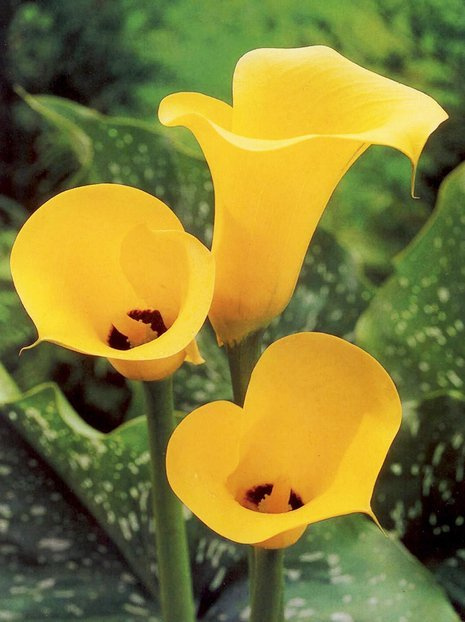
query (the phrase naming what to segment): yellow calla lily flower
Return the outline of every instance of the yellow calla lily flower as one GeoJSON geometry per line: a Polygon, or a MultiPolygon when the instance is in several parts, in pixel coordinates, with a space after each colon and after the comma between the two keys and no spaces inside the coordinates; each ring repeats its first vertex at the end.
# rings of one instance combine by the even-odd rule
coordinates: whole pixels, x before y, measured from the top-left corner
{"type": "Polygon", "coordinates": [[[212,175],[215,192],[215,221],[212,251],[216,259],[217,275],[210,318],[220,342],[234,343],[267,324],[285,308],[293,292],[307,247],[323,211],[335,187],[343,175],[370,144],[380,144],[394,147],[408,156],[415,167],[422,149],[429,135],[447,116],[444,110],[429,96],[360,67],[329,48],[321,46],[293,49],[260,49],[249,52],[238,61],[233,78],[233,106],[199,93],[176,93],[165,98],[160,104],[159,119],[166,126],[185,126],[191,130],[202,147],[212,175]]]}
{"type": "Polygon", "coordinates": [[[49,200],[30,217],[19,233],[12,250],[11,267],[14,283],[22,301],[38,330],[38,342],[49,341],[79,352],[108,358],[115,368],[129,379],[158,380],[172,374],[185,359],[197,363],[202,362],[194,340],[208,313],[214,287],[214,261],[210,253],[196,238],[185,232],[175,214],[160,200],[138,189],[114,184],[98,184],[68,190],[49,200]]]}
{"type": "Polygon", "coordinates": [[[393,382],[378,362],[361,349],[337,337],[319,333],[300,333],[283,338],[270,346],[259,360],[252,374],[243,408],[226,401],[213,402],[195,410],[180,423],[170,440],[167,455],[167,472],[170,485],[186,506],[212,529],[231,540],[267,548],[281,548],[294,543],[309,524],[336,516],[357,512],[367,513],[374,518],[370,503],[375,482],[387,452],[400,426],[401,404],[393,382]]]}

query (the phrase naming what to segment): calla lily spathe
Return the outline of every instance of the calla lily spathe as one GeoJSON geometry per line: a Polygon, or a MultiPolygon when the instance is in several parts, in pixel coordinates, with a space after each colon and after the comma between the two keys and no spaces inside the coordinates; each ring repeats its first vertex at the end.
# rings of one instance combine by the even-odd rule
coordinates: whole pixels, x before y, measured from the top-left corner
{"type": "Polygon", "coordinates": [[[215,192],[215,218],[212,251],[215,257],[217,273],[214,297],[210,317],[220,342],[234,343],[267,324],[285,308],[293,292],[307,247],[323,211],[335,187],[343,175],[370,144],[393,146],[409,157],[415,167],[422,149],[429,135],[447,116],[443,109],[429,96],[360,67],[328,47],[315,46],[295,49],[260,49],[249,52],[238,61],[233,77],[233,106],[199,93],[176,93],[165,98],[160,104],[159,119],[167,126],[185,126],[191,130],[201,145],[212,174],[215,192]]]}
{"type": "Polygon", "coordinates": [[[186,360],[202,362],[194,340],[206,317],[211,303],[214,281],[214,261],[210,253],[197,239],[185,232],[175,214],[160,200],[135,188],[113,184],[100,184],[76,188],[62,193],[49,200],[32,215],[20,231],[13,247],[11,258],[11,270],[18,294],[37,328],[40,341],[49,341],[82,353],[106,357],[124,375],[132,379],[157,380],[169,375],[186,360]]]}
{"type": "Polygon", "coordinates": [[[361,349],[339,338],[319,333],[301,333],[283,338],[269,347],[259,360],[252,374],[243,408],[226,401],[213,402],[195,410],[180,423],[170,441],[167,454],[167,475],[172,488],[187,507],[210,527],[221,535],[235,541],[268,548],[280,548],[294,543],[309,524],[332,517],[357,512],[373,515],[370,503],[375,482],[387,452],[398,430],[401,419],[401,404],[393,382],[378,362],[361,349]]]}

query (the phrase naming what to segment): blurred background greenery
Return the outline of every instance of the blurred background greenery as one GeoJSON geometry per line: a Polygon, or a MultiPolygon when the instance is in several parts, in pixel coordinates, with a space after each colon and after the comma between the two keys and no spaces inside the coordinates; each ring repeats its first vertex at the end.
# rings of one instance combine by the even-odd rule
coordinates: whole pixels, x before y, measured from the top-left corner
{"type": "MultiPolygon", "coordinates": [[[[359,64],[430,94],[445,108],[451,117],[430,139],[421,160],[416,185],[417,201],[410,197],[410,163],[400,153],[374,146],[357,162],[335,192],[310,249],[294,299],[282,317],[267,332],[268,341],[296,330],[322,330],[353,339],[378,356],[398,383],[405,405],[405,425],[382,476],[375,505],[384,525],[401,537],[410,550],[436,574],[459,611],[465,612],[465,538],[463,340],[463,305],[464,223],[453,229],[464,200],[464,170],[451,181],[441,203],[444,218],[436,221],[434,230],[448,245],[451,262],[441,264],[441,253],[430,254],[431,239],[424,235],[417,246],[419,253],[401,253],[430,219],[442,180],[465,159],[465,10],[463,0],[362,0],[358,2],[283,0],[109,0],[41,1],[1,0],[0,43],[0,354],[6,369],[22,391],[51,379],[57,382],[75,409],[93,426],[106,432],[143,411],[137,386],[122,379],[102,360],[96,361],[45,344],[18,360],[17,349],[34,338],[34,330],[21,308],[9,280],[8,255],[16,231],[28,214],[59,190],[82,183],[110,181],[134,184],[159,196],[179,213],[187,228],[207,241],[211,235],[212,191],[208,171],[192,139],[183,129],[167,131],[158,124],[156,110],[162,97],[176,90],[195,90],[230,101],[231,76],[238,58],[251,48],[329,45],[359,64]],[[406,298],[401,274],[413,282],[420,268],[425,284],[434,268],[442,271],[435,277],[449,289],[442,291],[441,321],[455,323],[444,344],[415,341],[417,326],[427,326],[430,319],[419,314],[409,318],[408,334],[395,336],[399,318],[418,303],[406,298]]],[[[177,407],[185,410],[209,399],[229,396],[226,362],[207,329],[201,338],[208,365],[193,374],[183,369],[176,377],[177,407]]],[[[103,519],[74,474],[48,456],[47,461],[105,528],[124,553],[125,547],[108,525],[111,508],[103,519]]],[[[39,433],[25,418],[18,428],[43,457],[39,433]]],[[[233,577],[238,576],[236,551],[228,548],[226,566],[233,577]]],[[[218,596],[218,585],[214,595],[206,588],[199,588],[205,612],[218,596]]],[[[422,285],[420,301],[433,309],[438,300],[422,285]]],[[[352,614],[357,622],[376,619],[361,605],[352,614]]],[[[40,392],[31,402],[39,409],[47,396],[40,392]]],[[[204,569],[198,570],[211,580],[214,566],[204,569]]],[[[74,454],[79,454],[79,439],[72,438],[74,454]]],[[[397,609],[386,621],[402,619],[397,609]]],[[[55,432],[70,435],[55,421],[55,432]]],[[[432,606],[421,591],[426,612],[432,606]]]]}

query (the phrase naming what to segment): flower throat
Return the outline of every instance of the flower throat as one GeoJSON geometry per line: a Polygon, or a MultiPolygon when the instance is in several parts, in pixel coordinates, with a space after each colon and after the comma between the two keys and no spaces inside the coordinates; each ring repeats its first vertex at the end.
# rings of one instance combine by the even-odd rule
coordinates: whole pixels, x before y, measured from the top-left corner
{"type": "Polygon", "coordinates": [[[273,484],[262,484],[249,489],[245,494],[241,504],[248,509],[264,513],[281,513],[296,510],[304,505],[302,499],[296,492],[291,489],[287,480],[279,480],[273,484]]]}
{"type": "Polygon", "coordinates": [[[112,323],[112,326],[107,341],[109,346],[115,349],[122,350],[128,350],[132,348],[154,340],[167,331],[167,328],[159,310],[142,310],[134,309],[127,313],[128,317],[136,322],[144,324],[147,328],[142,334],[132,335],[127,335],[120,331],[112,323]]]}

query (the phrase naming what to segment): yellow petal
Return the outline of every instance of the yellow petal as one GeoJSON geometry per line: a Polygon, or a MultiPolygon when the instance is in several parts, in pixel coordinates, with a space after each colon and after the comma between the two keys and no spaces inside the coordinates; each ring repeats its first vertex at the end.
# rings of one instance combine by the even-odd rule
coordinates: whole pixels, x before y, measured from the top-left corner
{"type": "Polygon", "coordinates": [[[203,364],[205,361],[201,354],[196,341],[194,339],[186,348],[186,355],[185,360],[190,363],[197,365],[203,364]]]}
{"type": "Polygon", "coordinates": [[[338,135],[368,143],[389,145],[405,153],[413,162],[417,160],[428,136],[447,116],[443,109],[429,96],[363,68],[324,45],[292,49],[259,49],[245,54],[239,61],[235,70],[233,86],[234,103],[233,132],[245,136],[273,139],[282,139],[305,135],[338,135]]]}
{"type": "Polygon", "coordinates": [[[175,492],[197,516],[218,533],[235,541],[272,548],[290,545],[299,537],[306,525],[335,516],[358,512],[372,513],[370,502],[375,482],[390,445],[400,425],[401,407],[397,392],[387,373],[370,355],[340,338],[318,333],[302,333],[284,338],[270,346],[261,357],[252,375],[243,409],[226,402],[215,402],[196,410],[184,419],[173,435],[168,449],[167,464],[168,477],[175,492]],[[260,487],[267,491],[274,484],[278,487],[275,500],[265,500],[265,508],[250,509],[250,500],[260,487]],[[286,485],[294,494],[295,510],[279,512],[286,485]]]}
{"type": "Polygon", "coordinates": [[[415,166],[427,137],[447,116],[440,106],[427,95],[361,68],[329,48],[317,46],[297,49],[263,49],[250,52],[239,61],[234,75],[233,88],[233,108],[218,100],[196,93],[179,93],[166,97],[160,105],[159,118],[167,126],[184,125],[192,131],[201,145],[210,168],[215,190],[215,223],[212,250],[216,259],[217,273],[214,298],[210,317],[220,341],[235,342],[266,324],[286,306],[292,294],[308,244],[329,198],[341,177],[370,144],[381,144],[394,147],[406,154],[415,166]]]}
{"type": "Polygon", "coordinates": [[[159,200],[137,189],[118,185],[103,184],[78,188],[57,195],[34,213],[19,233],[12,252],[11,265],[15,285],[26,309],[36,325],[40,341],[46,340],[83,353],[108,357],[118,370],[131,378],[157,379],[179,366],[186,356],[186,350],[200,328],[208,312],[213,289],[214,269],[211,254],[199,241],[185,232],[175,214],[159,200]],[[158,310],[168,330],[159,336],[138,320],[129,318],[127,313],[135,311],[158,310]],[[109,346],[108,339],[113,326],[137,346],[124,350],[109,346]]]}
{"type": "Polygon", "coordinates": [[[147,360],[129,360],[109,358],[109,361],[117,371],[127,378],[134,380],[141,380],[152,381],[161,380],[171,375],[179,368],[186,358],[185,350],[183,350],[173,355],[159,359],[147,360]]]}

